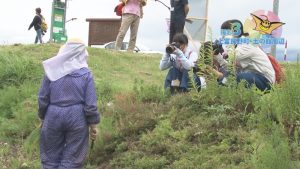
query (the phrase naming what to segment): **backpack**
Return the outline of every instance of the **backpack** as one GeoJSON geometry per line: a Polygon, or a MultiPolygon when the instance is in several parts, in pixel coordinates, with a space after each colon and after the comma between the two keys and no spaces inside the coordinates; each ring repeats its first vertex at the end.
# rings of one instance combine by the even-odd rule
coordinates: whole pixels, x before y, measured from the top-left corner
{"type": "Polygon", "coordinates": [[[41,26],[40,24],[42,32],[47,32],[48,26],[46,22],[44,17],[41,15],[36,15],[39,16],[41,19],[41,26]]]}
{"type": "Polygon", "coordinates": [[[48,26],[43,16],[41,19],[42,20],[41,24],[41,28],[43,32],[47,32],[48,26]]]}
{"type": "Polygon", "coordinates": [[[125,5],[126,4],[122,2],[122,3],[119,4],[115,7],[114,12],[115,12],[117,16],[122,16],[122,10],[125,5]]]}
{"type": "Polygon", "coordinates": [[[268,57],[272,65],[275,72],[275,81],[278,85],[279,84],[283,81],[284,77],[284,73],[282,68],[280,64],[272,55],[268,54],[268,57]]]}

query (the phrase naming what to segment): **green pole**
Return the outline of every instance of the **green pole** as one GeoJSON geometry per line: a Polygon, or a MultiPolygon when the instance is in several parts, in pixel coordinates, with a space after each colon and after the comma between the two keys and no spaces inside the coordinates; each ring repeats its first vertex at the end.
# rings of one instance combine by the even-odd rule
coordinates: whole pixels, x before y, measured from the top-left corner
{"type": "MultiPolygon", "coordinates": [[[[278,17],[279,9],[279,0],[273,0],[273,13],[277,15],[278,17]]],[[[276,45],[272,45],[271,50],[272,55],[275,57],[276,57],[276,45]]]]}
{"type": "Polygon", "coordinates": [[[63,31],[63,35],[66,35],[66,16],[67,4],[67,0],[65,0],[65,4],[64,17],[64,22],[63,26],[64,24],[63,31]]]}
{"type": "Polygon", "coordinates": [[[56,42],[60,43],[61,42],[65,42],[67,38],[66,33],[65,27],[66,13],[66,6],[67,0],[63,1],[59,0],[53,0],[52,7],[51,27],[50,38],[50,42],[56,42]]]}

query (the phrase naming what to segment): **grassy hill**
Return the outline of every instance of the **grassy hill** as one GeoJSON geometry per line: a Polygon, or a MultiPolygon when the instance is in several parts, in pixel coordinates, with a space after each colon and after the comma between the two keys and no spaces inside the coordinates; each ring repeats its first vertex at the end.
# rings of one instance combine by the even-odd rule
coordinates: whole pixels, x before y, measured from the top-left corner
{"type": "MultiPolygon", "coordinates": [[[[143,55],[89,48],[89,65],[94,75],[97,91],[99,108],[102,115],[102,120],[99,129],[100,133],[93,149],[90,153],[85,166],[86,169],[103,168],[140,168],[151,169],[172,168],[234,169],[270,168],[275,169],[288,169],[299,168],[300,154],[299,138],[300,130],[300,90],[298,86],[300,82],[299,64],[285,64],[287,79],[281,86],[274,86],[274,90],[267,94],[263,94],[255,89],[245,89],[242,85],[238,86],[233,82],[227,87],[217,86],[214,80],[208,81],[208,88],[198,93],[193,90],[189,94],[180,95],[170,98],[168,93],[165,93],[162,87],[166,72],[159,71],[158,67],[160,59],[160,55],[143,55]]],[[[39,122],[36,114],[37,110],[37,94],[43,74],[41,61],[53,56],[58,51],[59,45],[19,46],[0,46],[0,167],[5,168],[39,168],[39,122]]]]}

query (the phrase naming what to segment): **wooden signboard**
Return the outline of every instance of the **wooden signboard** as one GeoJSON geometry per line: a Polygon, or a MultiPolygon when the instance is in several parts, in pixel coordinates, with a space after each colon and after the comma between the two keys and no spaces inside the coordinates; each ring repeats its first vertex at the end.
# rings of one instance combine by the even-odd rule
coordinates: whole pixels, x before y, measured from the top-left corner
{"type": "Polygon", "coordinates": [[[121,19],[115,18],[87,18],[86,21],[89,22],[89,29],[88,42],[88,46],[95,45],[102,45],[109,42],[114,41],[115,41],[118,34],[121,23],[121,19]]]}

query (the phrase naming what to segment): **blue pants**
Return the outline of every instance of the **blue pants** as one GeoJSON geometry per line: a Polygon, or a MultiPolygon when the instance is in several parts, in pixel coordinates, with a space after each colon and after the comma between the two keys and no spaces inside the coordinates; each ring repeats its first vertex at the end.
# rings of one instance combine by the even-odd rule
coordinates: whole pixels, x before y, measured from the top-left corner
{"type": "Polygon", "coordinates": [[[83,166],[84,160],[86,156],[88,148],[88,140],[89,136],[88,128],[82,105],[78,104],[79,105],[74,105],[65,107],[61,107],[52,105],[49,106],[45,117],[41,132],[40,145],[41,160],[43,169],[81,169],[83,166]]]}
{"type": "Polygon", "coordinates": [[[38,41],[41,43],[43,43],[42,40],[42,31],[43,30],[40,29],[36,30],[36,34],[37,32],[35,40],[35,44],[39,42],[38,41]]]}
{"type": "Polygon", "coordinates": [[[238,83],[239,82],[242,80],[246,80],[247,82],[246,87],[249,88],[250,88],[254,83],[256,87],[262,91],[269,90],[271,89],[271,87],[270,83],[266,77],[260,74],[252,72],[240,72],[242,73],[238,73],[236,78],[238,83]]]}
{"type": "MultiPolygon", "coordinates": [[[[174,89],[177,88],[176,90],[179,92],[186,92],[189,90],[190,84],[189,85],[190,80],[189,76],[188,71],[184,69],[182,70],[180,70],[176,68],[172,67],[173,68],[170,68],[165,81],[165,88],[167,88],[171,89],[171,93],[173,94],[175,92],[174,89]],[[180,82],[180,84],[178,87],[174,87],[171,85],[173,80],[176,80],[177,78],[180,82]]],[[[195,81],[197,88],[198,86],[198,92],[201,88],[201,82],[199,78],[195,73],[194,75],[194,79],[193,80],[195,81]]]]}

